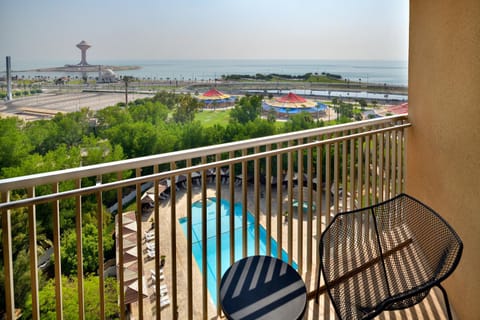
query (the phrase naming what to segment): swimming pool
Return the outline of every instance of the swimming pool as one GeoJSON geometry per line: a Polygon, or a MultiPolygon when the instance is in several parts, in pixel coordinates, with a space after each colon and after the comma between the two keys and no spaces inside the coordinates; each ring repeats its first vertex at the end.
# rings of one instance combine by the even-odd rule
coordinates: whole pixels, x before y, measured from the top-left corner
{"type": "MultiPolygon", "coordinates": [[[[216,198],[208,198],[207,203],[207,286],[214,304],[216,304],[217,299],[216,284],[216,254],[217,250],[216,245],[216,198]]],[[[221,274],[223,275],[230,265],[230,202],[221,198],[221,274]]],[[[202,202],[196,202],[192,204],[192,252],[196,262],[202,273],[202,202]]],[[[235,254],[235,261],[241,259],[243,251],[242,230],[242,203],[235,203],[234,208],[234,222],[235,242],[234,246],[235,254]]],[[[254,217],[249,211],[247,217],[247,252],[249,256],[255,254],[255,244],[254,217]]],[[[259,224],[259,254],[266,254],[267,237],[265,228],[259,224]]],[[[187,217],[181,217],[179,222],[185,235],[187,234],[187,217]]],[[[277,242],[271,237],[271,255],[275,257],[277,252],[277,242]]],[[[282,249],[282,260],[288,261],[288,254],[282,249]]],[[[297,270],[297,265],[293,262],[293,267],[297,270]]]]}

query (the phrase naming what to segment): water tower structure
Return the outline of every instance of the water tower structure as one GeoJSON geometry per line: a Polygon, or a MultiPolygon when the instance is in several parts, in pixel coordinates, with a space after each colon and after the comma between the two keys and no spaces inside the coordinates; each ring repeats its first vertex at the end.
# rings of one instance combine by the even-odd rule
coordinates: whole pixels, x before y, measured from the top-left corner
{"type": "Polygon", "coordinates": [[[79,44],[75,45],[81,50],[81,60],[79,64],[77,65],[83,66],[87,66],[89,65],[86,60],[86,52],[91,46],[86,41],[82,40],[79,44]]]}

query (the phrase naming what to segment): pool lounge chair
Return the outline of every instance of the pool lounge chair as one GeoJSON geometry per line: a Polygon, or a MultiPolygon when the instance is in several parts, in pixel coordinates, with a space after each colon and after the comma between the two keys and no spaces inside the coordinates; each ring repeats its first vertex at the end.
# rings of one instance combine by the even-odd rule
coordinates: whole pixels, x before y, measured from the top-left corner
{"type": "MultiPolygon", "coordinates": [[[[154,284],[156,280],[156,276],[155,274],[151,274],[151,279],[154,284]]],[[[162,274],[161,273],[160,278],[161,281],[164,280],[164,275],[162,274]]]]}
{"type": "MultiPolygon", "coordinates": [[[[168,294],[168,289],[166,284],[161,284],[159,288],[160,288],[161,295],[165,295],[168,294]]],[[[153,286],[152,288],[154,293],[156,293],[156,286],[153,286]]]]}
{"type": "MultiPolygon", "coordinates": [[[[154,269],[150,269],[150,271],[151,275],[155,276],[156,274],[155,270],[154,269]]],[[[160,275],[163,275],[163,269],[160,269],[160,275]]]]}
{"type": "Polygon", "coordinates": [[[170,303],[170,301],[168,295],[166,296],[161,298],[160,301],[160,307],[163,308],[169,305],[170,303]]]}
{"type": "Polygon", "coordinates": [[[146,245],[147,249],[151,251],[154,251],[155,249],[155,243],[151,242],[147,242],[146,245]]]}
{"type": "Polygon", "coordinates": [[[150,232],[145,232],[144,235],[146,241],[149,241],[154,240],[155,236],[154,232],[148,231],[150,232]]]}
{"type": "Polygon", "coordinates": [[[240,186],[242,183],[242,176],[240,175],[238,175],[235,180],[235,186],[240,186]]]}
{"type": "Polygon", "coordinates": [[[155,251],[150,251],[152,250],[147,249],[147,257],[151,259],[155,258],[155,251]]]}
{"type": "Polygon", "coordinates": [[[161,295],[166,295],[168,294],[168,290],[167,285],[163,284],[164,285],[160,285],[160,289],[161,295]]]}

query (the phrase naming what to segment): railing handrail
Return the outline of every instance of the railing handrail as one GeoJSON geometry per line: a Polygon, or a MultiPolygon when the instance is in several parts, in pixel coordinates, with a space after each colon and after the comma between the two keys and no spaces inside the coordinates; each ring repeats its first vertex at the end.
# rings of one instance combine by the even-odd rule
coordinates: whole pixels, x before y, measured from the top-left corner
{"type": "Polygon", "coordinates": [[[101,191],[101,192],[116,189],[114,188],[124,187],[135,184],[141,184],[149,182],[159,181],[174,176],[190,174],[196,171],[201,171],[257,159],[295,151],[302,149],[312,148],[321,145],[329,144],[346,140],[388,131],[392,131],[405,128],[412,125],[408,123],[386,128],[366,131],[368,132],[352,134],[318,141],[314,141],[302,144],[241,156],[230,159],[222,160],[171,170],[164,172],[152,174],[145,176],[136,177],[113,182],[97,184],[93,186],[86,187],[30,198],[26,198],[4,203],[0,203],[0,210],[6,210],[29,205],[44,203],[53,200],[59,200],[65,198],[90,194],[101,191]]]}
{"type": "Polygon", "coordinates": [[[54,183],[59,181],[72,180],[86,177],[95,176],[139,168],[185,160],[186,159],[197,158],[210,155],[255,147],[268,144],[272,144],[284,141],[299,139],[328,134],[336,132],[362,128],[363,127],[388,123],[395,121],[407,119],[407,114],[397,115],[331,126],[311,129],[245,140],[191,149],[176,151],[160,154],[136,158],[67,169],[23,176],[4,179],[0,180],[0,192],[6,192],[10,190],[33,187],[39,185],[54,183]],[[62,175],[62,179],[58,178],[62,175]]]}
{"type": "MultiPolygon", "coordinates": [[[[221,316],[219,294],[223,256],[233,263],[238,254],[245,256],[252,250],[257,254],[287,256],[289,264],[297,263],[298,270],[306,284],[316,283],[315,272],[319,257],[316,249],[322,230],[335,214],[349,208],[356,208],[383,200],[404,191],[405,179],[406,129],[411,126],[407,115],[393,116],[230,143],[52,172],[0,180],[0,208],[5,245],[4,258],[7,317],[13,318],[15,308],[14,265],[14,242],[24,240],[11,238],[21,227],[11,224],[11,216],[28,212],[30,265],[38,266],[36,225],[53,215],[53,233],[55,266],[56,309],[63,312],[62,277],[60,242],[66,228],[61,228],[61,219],[66,213],[75,212],[75,229],[77,240],[83,237],[82,215],[87,212],[90,218],[96,214],[98,230],[98,262],[100,313],[105,318],[106,289],[104,284],[105,266],[104,216],[106,203],[116,201],[118,211],[115,218],[116,257],[119,291],[119,310],[127,310],[126,302],[141,301],[148,295],[150,299],[131,312],[141,320],[150,310],[158,313],[162,306],[161,295],[152,296],[161,290],[160,277],[147,279],[144,273],[150,269],[159,274],[162,266],[160,253],[170,258],[164,275],[171,299],[171,309],[162,310],[166,318],[176,319],[180,313],[188,319],[221,316]],[[208,284],[207,241],[214,241],[217,249],[228,245],[230,250],[216,250],[216,290],[208,284]],[[215,240],[210,238],[212,212],[202,205],[201,214],[194,212],[198,200],[205,204],[210,197],[216,198],[215,223],[215,240]],[[201,238],[202,269],[194,268],[194,230],[201,238]],[[154,228],[154,253],[143,250],[145,232],[154,228]],[[136,281],[138,288],[135,299],[127,300],[125,293],[131,281],[136,281]],[[138,248],[135,263],[124,255],[133,247],[138,248]],[[231,215],[223,215],[222,199],[229,201],[231,215]],[[276,247],[268,240],[264,251],[261,232],[278,243],[276,247]],[[237,225],[237,202],[241,202],[241,226],[237,225]],[[185,238],[178,237],[179,223],[183,225],[185,238]],[[253,225],[254,239],[249,238],[248,232],[253,225]],[[255,218],[252,225],[248,219],[250,213],[255,218]],[[153,293],[145,284],[155,285],[153,293]],[[135,220],[135,231],[128,226],[135,220]],[[179,260],[180,256],[187,256],[187,261],[179,260]],[[222,238],[228,232],[229,242],[222,238]]],[[[31,267],[32,313],[40,314],[38,273],[31,267]]],[[[82,277],[78,276],[79,315],[85,319],[87,299],[82,277]]],[[[84,256],[82,241],[77,241],[77,266],[83,266],[84,256]]],[[[83,268],[77,267],[77,275],[85,274],[83,268]]],[[[308,292],[310,298],[316,292],[308,292]]],[[[128,315],[122,312],[122,320],[128,315]]]]}

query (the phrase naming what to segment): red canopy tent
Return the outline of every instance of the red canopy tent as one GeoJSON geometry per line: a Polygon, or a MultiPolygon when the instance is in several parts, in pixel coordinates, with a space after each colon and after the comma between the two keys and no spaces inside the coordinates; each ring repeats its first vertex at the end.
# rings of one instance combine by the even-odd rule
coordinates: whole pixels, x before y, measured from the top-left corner
{"type": "Polygon", "coordinates": [[[215,88],[212,88],[203,94],[197,97],[197,99],[204,103],[204,107],[213,107],[215,110],[215,107],[228,107],[233,106],[235,102],[235,98],[227,94],[221,92],[215,88]]]}
{"type": "Polygon", "coordinates": [[[296,93],[288,93],[288,94],[277,99],[275,99],[279,102],[288,103],[304,103],[308,101],[306,99],[295,94],[296,93]]]}
{"type": "Polygon", "coordinates": [[[299,109],[304,108],[311,108],[316,106],[317,104],[316,102],[309,100],[306,99],[297,95],[297,94],[291,92],[287,94],[287,95],[267,101],[266,103],[270,106],[274,107],[291,108],[299,109]]]}
{"type": "Polygon", "coordinates": [[[230,95],[225,94],[219,91],[215,88],[213,88],[211,89],[200,96],[198,98],[202,100],[219,100],[226,99],[230,98],[230,95]]]}

